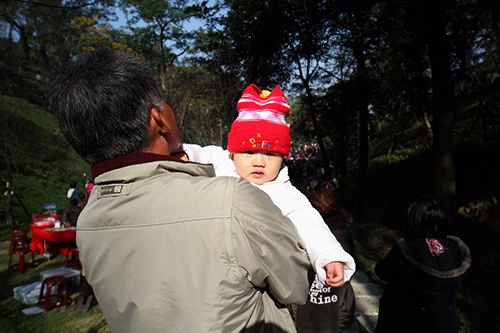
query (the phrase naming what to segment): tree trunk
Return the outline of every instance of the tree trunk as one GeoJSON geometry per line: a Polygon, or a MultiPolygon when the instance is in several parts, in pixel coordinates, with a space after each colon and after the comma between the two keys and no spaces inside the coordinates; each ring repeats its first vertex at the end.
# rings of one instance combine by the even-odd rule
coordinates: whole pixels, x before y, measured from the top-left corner
{"type": "Polygon", "coordinates": [[[423,114],[424,120],[428,133],[428,134],[432,141],[433,139],[433,132],[431,124],[428,118],[428,116],[427,112],[424,112],[423,114]]]}
{"type": "Polygon", "coordinates": [[[311,90],[308,84],[305,84],[307,95],[307,99],[308,107],[312,120],[314,131],[316,134],[317,140],[320,148],[325,175],[328,179],[332,179],[332,175],[329,164],[329,160],[327,151],[323,141],[323,135],[316,118],[317,114],[311,90]]]}
{"type": "MultiPolygon", "coordinates": [[[[338,175],[338,191],[341,201],[345,200],[345,196],[347,189],[347,154],[346,131],[346,109],[344,104],[340,102],[338,116],[335,122],[339,136],[338,141],[338,159],[337,163],[338,175]]],[[[340,98],[343,102],[345,99],[344,86],[344,82],[342,79],[340,82],[340,98]]]]}
{"type": "Polygon", "coordinates": [[[345,198],[345,194],[347,189],[347,150],[346,139],[345,116],[345,110],[341,110],[341,114],[339,118],[339,128],[338,126],[339,134],[338,146],[339,148],[339,159],[338,163],[339,175],[339,195],[342,200],[346,199],[345,198]]]}
{"type": "Polygon", "coordinates": [[[453,103],[453,89],[450,65],[449,52],[445,29],[445,9],[443,0],[424,0],[424,8],[426,15],[430,62],[432,74],[433,100],[433,143],[432,147],[434,171],[434,186],[436,198],[442,207],[446,209],[454,222],[454,217],[456,213],[456,190],[454,156],[454,143],[453,130],[454,126],[453,103]]]}
{"type": "Polygon", "coordinates": [[[353,53],[357,66],[358,97],[359,123],[359,137],[360,141],[359,152],[358,183],[358,198],[357,219],[362,220],[365,206],[367,186],[367,177],[369,154],[368,125],[368,106],[369,102],[367,84],[368,86],[368,72],[365,64],[364,47],[364,42],[362,33],[363,21],[359,10],[355,10],[350,19],[350,28],[353,41],[353,53]]]}

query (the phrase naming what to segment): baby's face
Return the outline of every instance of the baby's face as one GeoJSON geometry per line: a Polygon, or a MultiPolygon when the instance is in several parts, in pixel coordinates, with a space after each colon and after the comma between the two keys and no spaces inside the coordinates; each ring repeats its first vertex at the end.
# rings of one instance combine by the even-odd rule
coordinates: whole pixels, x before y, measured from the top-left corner
{"type": "Polygon", "coordinates": [[[273,180],[278,176],[283,160],[283,156],[280,154],[263,151],[247,151],[243,152],[231,153],[231,160],[235,163],[236,171],[241,177],[254,184],[261,185],[273,180]]]}

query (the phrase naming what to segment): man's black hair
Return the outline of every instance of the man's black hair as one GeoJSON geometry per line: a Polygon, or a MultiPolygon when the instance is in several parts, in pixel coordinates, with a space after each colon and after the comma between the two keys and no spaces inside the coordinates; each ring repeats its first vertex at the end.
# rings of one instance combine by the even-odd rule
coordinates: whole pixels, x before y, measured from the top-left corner
{"type": "Polygon", "coordinates": [[[147,147],[149,140],[148,128],[151,108],[163,109],[162,95],[152,71],[142,62],[134,56],[129,54],[121,54],[108,50],[85,53],[75,61],[68,64],[59,70],[55,79],[52,83],[50,98],[51,107],[58,120],[62,132],[73,147],[82,157],[85,161],[91,165],[132,153],[140,151],[147,147]]]}

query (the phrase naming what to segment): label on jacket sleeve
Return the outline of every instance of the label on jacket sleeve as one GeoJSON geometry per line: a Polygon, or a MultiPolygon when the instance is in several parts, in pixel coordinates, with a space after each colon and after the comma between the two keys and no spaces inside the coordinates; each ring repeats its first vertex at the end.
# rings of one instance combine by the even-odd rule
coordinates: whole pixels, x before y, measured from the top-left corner
{"type": "Polygon", "coordinates": [[[130,192],[130,184],[121,184],[117,185],[109,185],[99,186],[100,191],[98,191],[98,198],[107,197],[111,197],[124,195],[128,195],[130,192]]]}

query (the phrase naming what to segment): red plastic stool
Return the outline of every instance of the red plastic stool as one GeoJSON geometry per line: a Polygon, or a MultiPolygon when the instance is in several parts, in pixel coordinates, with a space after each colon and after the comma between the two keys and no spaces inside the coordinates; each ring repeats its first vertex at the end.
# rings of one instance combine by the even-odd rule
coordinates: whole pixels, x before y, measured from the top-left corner
{"type": "Polygon", "coordinates": [[[8,270],[17,270],[24,274],[25,268],[29,267],[34,265],[34,255],[30,249],[26,229],[22,228],[13,229],[8,253],[9,257],[8,270]],[[19,255],[19,263],[12,265],[12,255],[19,255]],[[25,256],[31,252],[31,263],[25,263],[25,256]]]}
{"type": "Polygon", "coordinates": [[[66,258],[64,266],[67,267],[73,266],[76,267],[81,268],[81,263],[79,257],[79,250],[77,247],[73,247],[68,249],[66,254],[66,258]],[[71,253],[71,260],[69,257],[71,253]]]}
{"type": "Polygon", "coordinates": [[[46,311],[54,307],[61,305],[68,305],[68,287],[66,279],[64,276],[53,276],[45,279],[42,283],[38,304],[46,311]],[[52,295],[51,292],[53,287],[58,287],[57,294],[52,295]],[[44,289],[46,289],[45,297],[44,294],[44,289]]]}

